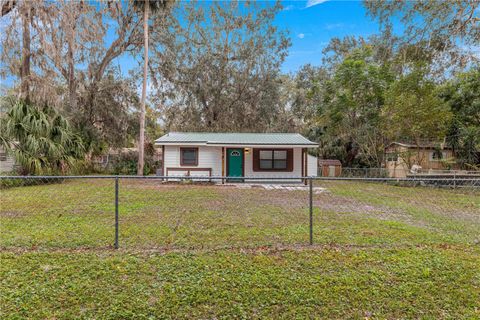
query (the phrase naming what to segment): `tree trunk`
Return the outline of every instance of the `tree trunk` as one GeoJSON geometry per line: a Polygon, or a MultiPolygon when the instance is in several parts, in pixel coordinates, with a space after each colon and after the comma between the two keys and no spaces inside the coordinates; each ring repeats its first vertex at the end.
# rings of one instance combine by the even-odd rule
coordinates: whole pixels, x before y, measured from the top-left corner
{"type": "Polygon", "coordinates": [[[76,83],[75,74],[74,63],[72,39],[68,42],[68,75],[69,77],[68,81],[69,95],[69,106],[70,110],[76,111],[77,107],[76,83]]]}
{"type": "Polygon", "coordinates": [[[141,102],[140,119],[140,131],[139,135],[138,156],[138,166],[137,175],[143,175],[144,161],[144,155],[145,133],[145,112],[146,96],[147,84],[148,62],[148,25],[149,7],[149,3],[145,1],[144,6],[144,15],[143,19],[144,37],[144,60],[143,81],[141,102]]]}
{"type": "Polygon", "coordinates": [[[30,32],[30,28],[32,16],[32,10],[29,4],[24,4],[24,6],[21,14],[22,24],[22,63],[20,69],[20,76],[21,82],[20,97],[28,103],[30,100],[30,84],[29,86],[30,78],[30,66],[31,48],[30,44],[31,40],[30,32]]]}

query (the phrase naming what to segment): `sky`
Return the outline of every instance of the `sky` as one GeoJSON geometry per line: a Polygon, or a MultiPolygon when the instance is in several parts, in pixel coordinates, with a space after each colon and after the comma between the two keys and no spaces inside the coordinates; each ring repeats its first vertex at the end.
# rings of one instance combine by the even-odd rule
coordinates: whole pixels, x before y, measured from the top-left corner
{"type": "Polygon", "coordinates": [[[370,17],[366,17],[366,11],[361,1],[339,1],[310,0],[306,1],[282,1],[283,11],[279,13],[276,19],[277,26],[290,30],[290,34],[292,45],[289,51],[289,55],[286,59],[282,67],[282,72],[294,72],[299,69],[302,65],[309,63],[315,65],[320,65],[322,58],[322,51],[328,44],[331,38],[337,37],[341,38],[348,35],[368,37],[368,36],[379,32],[379,24],[370,17]]]}

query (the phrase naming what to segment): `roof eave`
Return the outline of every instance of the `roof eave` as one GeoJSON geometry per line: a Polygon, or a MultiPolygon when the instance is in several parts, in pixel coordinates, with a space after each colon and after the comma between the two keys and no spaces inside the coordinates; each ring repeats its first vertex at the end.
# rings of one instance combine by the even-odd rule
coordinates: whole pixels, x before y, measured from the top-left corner
{"type": "Polygon", "coordinates": [[[248,147],[267,147],[271,148],[278,147],[303,147],[308,148],[319,147],[319,145],[318,144],[296,143],[208,143],[205,145],[210,146],[214,146],[227,147],[231,146],[248,147]]]}
{"type": "Polygon", "coordinates": [[[315,143],[223,143],[217,142],[219,143],[211,142],[194,142],[188,141],[190,142],[168,141],[155,141],[155,145],[162,145],[181,146],[185,145],[198,146],[207,146],[228,147],[232,146],[251,147],[272,147],[270,148],[279,147],[294,147],[313,148],[317,148],[320,146],[315,143]]]}

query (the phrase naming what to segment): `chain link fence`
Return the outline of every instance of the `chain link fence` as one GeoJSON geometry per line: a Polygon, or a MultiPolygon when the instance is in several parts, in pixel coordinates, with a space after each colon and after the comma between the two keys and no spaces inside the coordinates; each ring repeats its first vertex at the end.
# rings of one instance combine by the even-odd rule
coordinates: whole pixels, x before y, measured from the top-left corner
{"type": "Polygon", "coordinates": [[[389,177],[389,174],[387,169],[383,168],[352,168],[344,167],[341,171],[341,177],[351,177],[372,178],[385,178],[389,177]]]}
{"type": "Polygon", "coordinates": [[[4,250],[53,249],[98,249],[119,248],[145,250],[184,250],[209,248],[244,248],[264,246],[339,245],[412,245],[435,242],[442,243],[475,243],[480,240],[480,178],[444,179],[336,178],[306,177],[248,178],[249,183],[228,182],[228,177],[186,177],[78,176],[74,177],[0,177],[0,248],[4,250]]]}
{"type": "MultiPolygon", "coordinates": [[[[405,173],[407,178],[421,178],[441,180],[450,180],[454,181],[457,179],[480,179],[480,171],[458,170],[448,170],[426,169],[419,169],[415,171],[406,170],[405,173]]],[[[386,178],[391,177],[389,170],[385,168],[355,168],[343,167],[340,171],[340,177],[351,178],[353,177],[358,178],[386,178]]],[[[322,175],[322,170],[320,167],[318,171],[320,176],[322,175]]]]}

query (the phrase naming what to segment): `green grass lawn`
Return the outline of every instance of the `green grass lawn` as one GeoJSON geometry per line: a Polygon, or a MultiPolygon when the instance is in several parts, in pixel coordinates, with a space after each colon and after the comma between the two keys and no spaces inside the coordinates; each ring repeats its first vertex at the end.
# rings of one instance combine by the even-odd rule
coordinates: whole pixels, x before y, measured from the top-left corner
{"type": "Polygon", "coordinates": [[[304,191],[266,190],[260,188],[240,189],[233,187],[186,185],[167,185],[152,181],[120,180],[120,250],[112,249],[114,234],[114,186],[111,180],[77,180],[56,184],[0,189],[0,318],[72,319],[78,318],[359,318],[480,319],[480,192],[469,189],[435,189],[423,187],[414,188],[372,183],[319,181],[314,198],[314,247],[308,246],[308,193],[304,191]]]}

